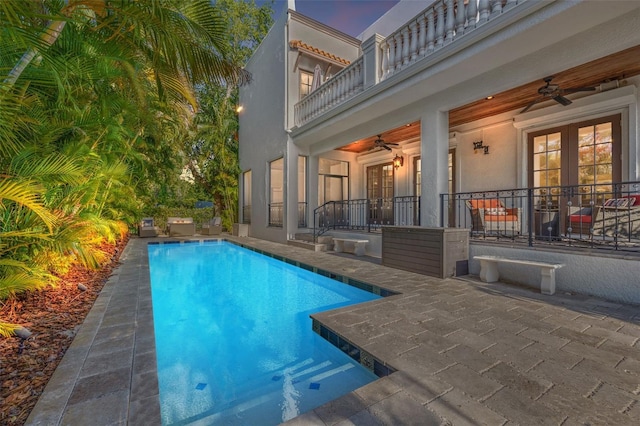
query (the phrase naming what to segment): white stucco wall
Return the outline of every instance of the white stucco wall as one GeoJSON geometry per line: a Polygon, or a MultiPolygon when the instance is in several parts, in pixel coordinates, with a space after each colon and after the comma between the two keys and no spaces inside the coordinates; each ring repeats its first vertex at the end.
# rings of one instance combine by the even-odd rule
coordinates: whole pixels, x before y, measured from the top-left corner
{"type": "Polygon", "coordinates": [[[286,54],[285,43],[287,14],[283,14],[276,22],[246,67],[253,77],[252,83],[240,88],[240,103],[244,108],[240,115],[239,139],[240,165],[242,171],[252,170],[252,192],[250,236],[275,241],[287,241],[283,229],[267,227],[268,213],[267,205],[269,201],[268,174],[268,162],[284,156],[286,151],[288,136],[284,129],[286,100],[285,81],[286,54]]]}

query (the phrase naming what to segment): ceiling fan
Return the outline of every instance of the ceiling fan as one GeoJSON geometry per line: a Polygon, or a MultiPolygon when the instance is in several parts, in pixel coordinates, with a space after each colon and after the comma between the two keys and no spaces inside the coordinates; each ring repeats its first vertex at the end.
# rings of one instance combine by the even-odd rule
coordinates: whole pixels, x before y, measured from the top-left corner
{"type": "Polygon", "coordinates": [[[570,89],[561,89],[558,84],[550,84],[554,76],[550,76],[543,79],[546,84],[538,89],[539,97],[534,100],[521,111],[521,114],[529,110],[535,104],[551,98],[565,107],[573,102],[563,95],[585,91],[595,91],[596,87],[582,87],[570,89]]]}
{"type": "Polygon", "coordinates": [[[381,135],[377,135],[377,139],[374,140],[374,146],[368,150],[372,150],[378,148],[382,148],[390,151],[393,149],[390,147],[395,147],[400,146],[396,143],[389,143],[384,141],[381,137],[381,135]]]}

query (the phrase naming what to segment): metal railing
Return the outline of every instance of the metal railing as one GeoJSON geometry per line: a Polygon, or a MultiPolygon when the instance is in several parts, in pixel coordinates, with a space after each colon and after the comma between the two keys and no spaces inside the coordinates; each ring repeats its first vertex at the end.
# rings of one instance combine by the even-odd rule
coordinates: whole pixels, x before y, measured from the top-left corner
{"type": "Polygon", "coordinates": [[[634,251],[640,252],[640,182],[621,182],[623,183],[544,187],[447,194],[441,194],[441,227],[470,228],[472,239],[490,241],[504,240],[529,246],[547,245],[634,251]]]}
{"type": "Polygon", "coordinates": [[[420,196],[402,196],[391,198],[365,199],[334,201],[327,202],[314,210],[314,236],[319,236],[332,229],[365,231],[370,232],[378,231],[382,226],[420,226],[420,196]]]}
{"type": "Polygon", "coordinates": [[[242,208],[242,223],[245,224],[251,224],[251,205],[244,205],[242,208]]]}
{"type": "Polygon", "coordinates": [[[271,203],[268,205],[269,213],[268,222],[269,226],[276,227],[282,227],[283,225],[284,209],[284,205],[281,201],[277,203],[271,203]]]}
{"type": "Polygon", "coordinates": [[[305,202],[299,202],[298,205],[298,227],[301,228],[306,228],[307,226],[307,203],[305,202]]]}

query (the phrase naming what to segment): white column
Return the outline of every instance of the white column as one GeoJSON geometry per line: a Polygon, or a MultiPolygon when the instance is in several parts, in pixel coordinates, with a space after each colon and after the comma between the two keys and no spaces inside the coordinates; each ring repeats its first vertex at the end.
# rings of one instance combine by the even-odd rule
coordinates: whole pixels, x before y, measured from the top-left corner
{"type": "Polygon", "coordinates": [[[448,168],[449,126],[448,113],[435,110],[423,111],[421,119],[421,175],[422,179],[421,190],[421,208],[420,215],[422,227],[440,227],[440,194],[447,192],[448,184],[448,168]]]}
{"type": "Polygon", "coordinates": [[[299,149],[292,141],[290,136],[288,136],[288,145],[287,154],[285,157],[286,164],[283,179],[283,190],[284,200],[283,198],[284,211],[283,226],[287,239],[293,239],[298,229],[298,159],[299,149]]]}
{"type": "Polygon", "coordinates": [[[319,155],[309,155],[308,160],[308,169],[307,173],[308,177],[308,190],[307,197],[308,207],[307,218],[308,228],[313,228],[314,224],[314,211],[318,206],[318,189],[319,185],[318,181],[319,177],[319,155]]]}

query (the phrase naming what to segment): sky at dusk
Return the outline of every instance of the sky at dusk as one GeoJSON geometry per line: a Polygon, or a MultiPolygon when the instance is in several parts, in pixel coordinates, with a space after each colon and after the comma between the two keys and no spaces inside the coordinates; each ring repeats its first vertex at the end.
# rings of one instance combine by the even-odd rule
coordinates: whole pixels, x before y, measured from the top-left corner
{"type": "MultiPolygon", "coordinates": [[[[398,2],[398,0],[296,0],[296,11],[303,14],[352,36],[356,37],[365,29],[398,2]]],[[[286,7],[288,1],[284,0],[276,0],[273,7],[274,11],[274,18],[278,17],[286,7]]],[[[256,0],[256,4],[263,4],[266,0],[256,0]]]]}

